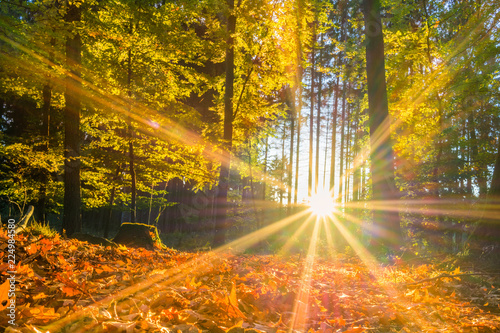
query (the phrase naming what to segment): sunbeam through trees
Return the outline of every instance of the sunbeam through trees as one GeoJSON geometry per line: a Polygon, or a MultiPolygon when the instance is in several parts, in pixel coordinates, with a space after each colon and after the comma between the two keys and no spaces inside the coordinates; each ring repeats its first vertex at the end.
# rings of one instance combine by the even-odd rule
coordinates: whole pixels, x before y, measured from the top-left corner
{"type": "Polygon", "coordinates": [[[0,10],[0,330],[8,332],[407,332],[496,332],[500,330],[500,43],[500,6],[497,1],[413,0],[203,0],[199,1],[105,0],[2,0],[0,10]]]}

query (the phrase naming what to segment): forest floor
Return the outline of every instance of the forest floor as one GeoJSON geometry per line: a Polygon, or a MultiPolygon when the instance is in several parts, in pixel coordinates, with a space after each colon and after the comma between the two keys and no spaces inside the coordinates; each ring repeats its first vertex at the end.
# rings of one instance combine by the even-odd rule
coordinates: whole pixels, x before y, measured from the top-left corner
{"type": "Polygon", "coordinates": [[[369,260],[340,254],[332,259],[299,256],[249,255],[210,252],[190,253],[166,249],[148,250],[140,248],[106,247],[58,237],[18,235],[15,244],[15,320],[8,317],[9,288],[7,232],[0,228],[0,331],[13,332],[239,332],[393,332],[500,332],[500,276],[460,266],[453,262],[428,263],[396,260],[390,265],[381,265],[369,260]]]}

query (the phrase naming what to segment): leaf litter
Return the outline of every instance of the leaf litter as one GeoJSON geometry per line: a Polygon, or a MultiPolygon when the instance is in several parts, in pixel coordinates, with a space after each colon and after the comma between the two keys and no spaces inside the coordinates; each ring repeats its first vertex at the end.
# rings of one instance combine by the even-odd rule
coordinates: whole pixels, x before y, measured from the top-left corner
{"type": "MultiPolygon", "coordinates": [[[[446,271],[435,265],[398,265],[367,268],[359,259],[340,255],[330,260],[315,258],[310,270],[305,273],[306,262],[310,258],[222,253],[187,253],[168,249],[116,248],[93,245],[73,239],[49,238],[42,236],[19,235],[16,244],[16,326],[9,325],[6,309],[0,312],[0,328],[8,332],[185,332],[189,333],[206,332],[345,332],[500,332],[500,282],[497,276],[481,275],[480,279],[470,280],[471,273],[463,272],[458,268],[446,271]]],[[[7,255],[2,251],[0,286],[4,286],[7,281],[7,255]]],[[[0,249],[7,243],[6,232],[0,229],[0,249]]],[[[0,293],[1,302],[5,302],[7,293],[0,293]]]]}

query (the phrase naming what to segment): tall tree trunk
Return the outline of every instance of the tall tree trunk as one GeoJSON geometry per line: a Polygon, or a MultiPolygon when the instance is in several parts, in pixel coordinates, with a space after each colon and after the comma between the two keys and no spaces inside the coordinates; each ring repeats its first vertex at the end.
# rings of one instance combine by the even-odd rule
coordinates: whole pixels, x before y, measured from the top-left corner
{"type": "MultiPolygon", "coordinates": [[[[500,244],[500,225],[498,222],[498,215],[493,209],[489,214],[485,215],[481,220],[474,234],[479,237],[479,240],[483,245],[500,244]]],[[[491,184],[488,194],[488,198],[486,202],[490,207],[498,207],[500,200],[500,140],[498,139],[497,145],[498,145],[496,158],[494,166],[491,184]]],[[[496,261],[500,261],[497,255],[496,261]]]]}
{"type": "Polygon", "coordinates": [[[326,172],[327,168],[328,148],[328,138],[330,127],[330,118],[331,117],[327,116],[326,130],[325,137],[326,139],[324,153],[324,164],[323,177],[323,181],[322,188],[325,189],[326,189],[326,172]]]}
{"type": "Polygon", "coordinates": [[[348,104],[347,109],[346,121],[347,121],[346,145],[345,160],[345,168],[344,189],[345,187],[344,194],[344,202],[349,202],[350,180],[351,175],[350,166],[350,157],[351,151],[350,153],[351,139],[351,127],[352,123],[351,110],[352,107],[351,104],[348,104]]]}
{"type": "MultiPolygon", "coordinates": [[[[296,152],[295,159],[296,157],[295,168],[295,173],[294,194],[294,204],[297,204],[298,200],[298,190],[299,166],[300,158],[299,160],[300,152],[300,144],[301,124],[301,120],[302,98],[302,87],[300,81],[298,81],[299,88],[298,89],[299,93],[298,94],[299,103],[298,101],[297,123],[297,137],[296,152]]],[[[301,74],[300,77],[302,77],[301,74]]],[[[267,150],[267,145],[266,148],[267,150]]]]}
{"type": "MultiPolygon", "coordinates": [[[[315,179],[314,192],[316,193],[318,192],[319,174],[319,163],[320,147],[319,149],[320,141],[321,110],[322,84],[322,75],[321,70],[318,74],[319,78],[317,93],[318,98],[317,102],[316,131],[316,150],[315,173],[315,179]]],[[[323,59],[323,34],[321,34],[320,41],[320,47],[319,60],[318,62],[321,67],[323,59]]]]}
{"type": "MultiPolygon", "coordinates": [[[[42,92],[43,103],[42,110],[42,114],[43,120],[41,133],[42,137],[45,141],[42,147],[42,152],[48,153],[49,149],[50,131],[50,106],[51,100],[52,90],[50,82],[44,84],[42,92]]],[[[48,183],[49,179],[49,175],[44,172],[42,176],[43,177],[41,182],[39,198],[37,207],[38,213],[37,213],[39,221],[46,222],[47,188],[48,183]]]]}
{"type": "MultiPolygon", "coordinates": [[[[71,74],[66,77],[65,97],[66,105],[64,111],[64,128],[65,132],[64,143],[64,153],[65,157],[64,164],[64,208],[62,229],[66,230],[67,235],[71,235],[76,232],[80,232],[82,228],[81,215],[80,172],[81,161],[80,160],[80,126],[81,93],[82,85],[80,80],[81,72],[81,51],[82,45],[81,38],[78,32],[72,31],[73,35],[68,36],[66,40],[66,63],[71,74]]],[[[68,6],[65,21],[69,23],[81,21],[81,7],[72,4],[68,6]]]]}
{"type": "Polygon", "coordinates": [[[288,166],[287,189],[288,195],[287,200],[288,198],[288,213],[290,213],[291,206],[292,200],[292,193],[293,159],[294,150],[295,122],[296,115],[295,100],[295,91],[290,88],[287,89],[290,91],[289,96],[290,100],[289,104],[291,113],[290,126],[290,154],[288,166]]]}
{"type": "Polygon", "coordinates": [[[217,199],[217,211],[215,225],[214,242],[214,246],[220,246],[226,242],[227,216],[227,198],[228,192],[232,144],[233,130],[233,107],[234,85],[234,41],[233,37],[236,27],[236,17],[234,13],[234,0],[227,0],[229,14],[227,24],[226,58],[225,61],[226,71],[224,101],[224,120],[223,147],[221,161],[217,199]]]}
{"type": "Polygon", "coordinates": [[[310,115],[309,124],[310,128],[309,135],[309,157],[308,180],[308,196],[310,197],[312,194],[312,190],[313,182],[312,184],[313,170],[313,137],[314,115],[314,103],[315,95],[314,91],[315,71],[315,53],[316,31],[316,21],[313,27],[313,33],[311,51],[312,62],[311,71],[311,81],[310,104],[310,115]]]}
{"type": "MultiPolygon", "coordinates": [[[[46,82],[43,87],[42,94],[43,105],[42,106],[42,122],[41,135],[43,140],[45,141],[41,148],[42,152],[48,153],[50,146],[50,117],[51,119],[50,107],[52,95],[52,79],[49,73],[46,82]]],[[[47,201],[47,187],[51,176],[48,173],[44,172],[41,184],[37,210],[38,220],[44,223],[47,221],[46,211],[47,201]]],[[[55,38],[50,38],[49,61],[54,62],[54,56],[55,38]]]]}
{"type": "MultiPolygon", "coordinates": [[[[469,124],[469,119],[465,120],[464,121],[464,132],[465,138],[466,136],[468,140],[467,153],[467,165],[469,170],[471,170],[472,168],[472,160],[471,162],[472,154],[472,149],[471,136],[469,124]]],[[[472,190],[472,173],[469,171],[467,173],[467,184],[466,189],[468,198],[471,199],[473,195],[472,190]]]]}
{"type": "MultiPolygon", "coordinates": [[[[104,222],[104,238],[108,238],[110,222],[112,220],[113,212],[113,207],[115,198],[116,186],[115,187],[114,183],[111,191],[109,200],[108,205],[108,212],[106,220],[104,222]]],[[[114,177],[113,176],[113,181],[117,180],[120,174],[121,168],[120,164],[116,170],[114,177]]]]}
{"type": "MultiPolygon", "coordinates": [[[[335,183],[335,170],[336,148],[337,122],[338,108],[339,83],[339,73],[336,78],[336,82],[334,88],[334,105],[332,113],[332,135],[331,142],[332,140],[331,152],[330,175],[330,190],[333,194],[335,183]]],[[[340,64],[340,57],[338,54],[336,63],[338,67],[340,64]]]]}
{"type": "Polygon", "coordinates": [[[294,25],[297,29],[295,34],[296,38],[296,64],[297,64],[294,89],[295,95],[294,103],[297,103],[296,112],[297,133],[295,174],[294,195],[294,203],[297,204],[298,200],[298,187],[300,154],[300,138],[302,121],[301,117],[303,93],[302,84],[303,73],[302,62],[302,42],[301,33],[302,27],[301,23],[303,14],[302,9],[302,1],[298,0],[296,8],[296,25],[294,25]]]}
{"type": "Polygon", "coordinates": [[[257,229],[260,229],[262,223],[260,219],[261,216],[258,213],[256,204],[255,199],[255,195],[253,179],[252,158],[252,147],[250,141],[249,141],[248,145],[249,145],[248,149],[249,169],[250,187],[250,191],[252,206],[254,213],[254,217],[255,215],[257,229]]]}
{"type": "Polygon", "coordinates": [[[360,136],[359,131],[360,133],[359,124],[359,105],[357,108],[356,121],[354,127],[355,132],[354,136],[353,155],[353,183],[352,188],[353,196],[352,201],[359,201],[359,194],[360,172],[360,161],[358,161],[359,147],[360,136]]]}
{"type": "MultiPolygon", "coordinates": [[[[134,131],[132,121],[130,114],[131,110],[132,86],[132,51],[129,47],[128,53],[127,72],[127,92],[129,100],[128,103],[128,110],[129,114],[128,119],[128,129],[129,151],[129,171],[131,179],[131,198],[130,209],[131,217],[130,223],[137,223],[137,211],[136,196],[137,192],[136,187],[136,181],[135,160],[133,139],[134,135],[134,131]]],[[[132,37],[133,31],[133,24],[131,21],[129,27],[129,32],[132,37]]]]}
{"type": "MultiPolygon", "coordinates": [[[[398,199],[398,193],[395,185],[394,174],[394,157],[390,135],[390,126],[385,75],[384,45],[380,12],[380,0],[363,0],[366,40],[366,64],[368,91],[370,137],[371,150],[370,154],[371,160],[372,187],[374,201],[394,200],[398,199]]],[[[402,244],[402,239],[399,212],[394,212],[374,210],[374,222],[383,245],[393,248],[397,248],[402,244]]]]}
{"type": "MultiPolygon", "coordinates": [[[[469,136],[470,146],[471,147],[470,158],[471,166],[475,166],[477,165],[478,161],[478,157],[479,153],[478,148],[478,142],[476,134],[476,130],[475,121],[474,117],[473,110],[470,110],[470,113],[468,117],[469,136]]],[[[478,178],[478,174],[477,170],[475,174],[476,175],[476,179],[478,182],[479,176],[478,178]]],[[[470,182],[471,184],[471,194],[472,192],[472,178],[470,182]]],[[[475,167],[471,167],[471,171],[476,169],[475,167]]]]}
{"type": "Polygon", "coordinates": [[[498,149],[495,163],[494,168],[491,185],[489,192],[490,196],[495,198],[498,200],[500,197],[500,139],[497,139],[498,143],[498,149]]]}
{"type": "Polygon", "coordinates": [[[344,182],[343,178],[344,172],[344,151],[345,129],[346,103],[346,96],[347,82],[345,77],[343,84],[342,103],[342,109],[340,129],[341,138],[340,147],[339,173],[339,185],[338,198],[339,202],[342,202],[343,196],[343,190],[344,182]]]}
{"type": "MultiPolygon", "coordinates": [[[[488,166],[484,159],[480,159],[478,158],[476,163],[477,167],[478,178],[479,196],[481,198],[486,198],[488,193],[487,180],[488,170],[488,166]]],[[[482,124],[482,126],[479,126],[479,142],[483,142],[483,143],[488,141],[488,134],[486,128],[490,128],[491,123],[489,127],[483,119],[479,118],[479,124],[482,124]]],[[[483,113],[484,104],[481,100],[479,111],[481,116],[483,113]]],[[[484,147],[479,146],[479,149],[484,151],[484,147]]]]}
{"type": "Polygon", "coordinates": [[[262,193],[262,201],[265,202],[266,200],[266,196],[267,178],[267,172],[268,152],[269,148],[268,145],[268,141],[269,137],[267,136],[266,135],[265,148],[265,153],[263,171],[264,177],[262,193]]]}
{"type": "MultiPolygon", "coordinates": [[[[263,170],[263,174],[264,178],[262,186],[262,204],[265,204],[266,200],[267,177],[267,172],[268,152],[269,148],[268,147],[268,137],[266,134],[265,148],[264,165],[263,170]]],[[[263,225],[263,224],[266,219],[266,212],[265,205],[261,211],[261,216],[259,220],[258,228],[260,229],[263,225]]]]}
{"type": "Polygon", "coordinates": [[[283,123],[282,143],[281,148],[282,146],[281,157],[282,165],[282,169],[280,173],[280,188],[279,192],[280,206],[284,205],[283,204],[283,196],[284,192],[283,188],[284,180],[284,176],[286,171],[286,167],[285,158],[286,158],[285,153],[285,149],[286,129],[286,123],[283,123]]]}

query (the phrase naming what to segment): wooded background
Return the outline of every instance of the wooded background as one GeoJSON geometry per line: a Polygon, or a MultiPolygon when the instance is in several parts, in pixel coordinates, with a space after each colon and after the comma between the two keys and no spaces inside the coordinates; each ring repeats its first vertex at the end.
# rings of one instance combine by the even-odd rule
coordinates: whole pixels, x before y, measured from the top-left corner
{"type": "Polygon", "coordinates": [[[376,1],[264,0],[140,1],[136,0],[28,1],[0,1],[0,209],[2,217],[21,215],[29,204],[34,205],[36,218],[70,234],[83,230],[108,237],[125,221],[155,224],[162,233],[214,233],[213,246],[231,239],[292,214],[305,196],[327,187],[334,195],[340,211],[351,213],[364,222],[351,227],[360,229],[377,222],[377,210],[397,210],[405,245],[434,246],[456,251],[467,249],[472,235],[482,244],[500,240],[499,223],[500,169],[499,34],[500,7],[495,1],[449,0],[382,1],[380,9],[376,1]],[[366,61],[370,39],[383,36],[384,48],[376,47],[385,62],[389,118],[383,118],[385,132],[369,135],[374,122],[369,113],[366,61]],[[371,176],[374,165],[385,160],[385,169],[393,171],[395,193],[376,187],[385,182],[371,176]],[[395,157],[377,154],[373,140],[387,142],[395,157]],[[375,10],[362,10],[373,1],[375,10]]]}

